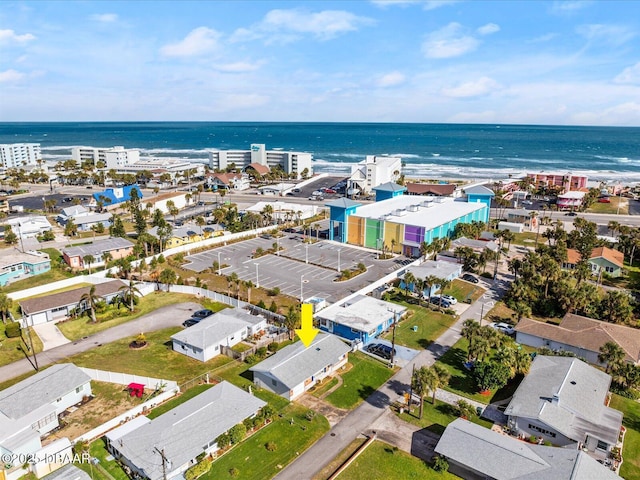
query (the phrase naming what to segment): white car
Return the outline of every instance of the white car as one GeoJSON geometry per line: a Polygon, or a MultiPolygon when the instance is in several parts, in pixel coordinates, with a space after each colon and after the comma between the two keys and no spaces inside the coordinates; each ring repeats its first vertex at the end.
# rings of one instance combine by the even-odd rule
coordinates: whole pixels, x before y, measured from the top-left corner
{"type": "Polygon", "coordinates": [[[454,305],[458,303],[457,299],[455,297],[448,295],[442,295],[442,299],[448,302],[452,305],[454,305]]]}
{"type": "Polygon", "coordinates": [[[507,335],[512,335],[515,333],[515,329],[510,325],[506,323],[502,322],[496,323],[498,322],[494,322],[489,325],[490,327],[499,331],[507,335]]]}

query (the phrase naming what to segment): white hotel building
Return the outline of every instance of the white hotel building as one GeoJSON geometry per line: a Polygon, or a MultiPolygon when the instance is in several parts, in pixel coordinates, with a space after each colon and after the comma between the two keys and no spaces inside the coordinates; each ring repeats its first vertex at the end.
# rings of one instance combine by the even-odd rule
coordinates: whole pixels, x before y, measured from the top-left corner
{"type": "Polygon", "coordinates": [[[140,157],[139,150],[133,149],[126,149],[122,146],[116,146],[107,148],[81,146],[72,148],[72,159],[81,164],[86,162],[90,162],[94,165],[101,161],[106,165],[106,169],[118,169],[139,161],[140,157]]]}
{"type": "Polygon", "coordinates": [[[23,167],[29,165],[35,165],[42,157],[40,143],[18,143],[16,144],[0,144],[0,167],[5,168],[23,167]]]}
{"type": "Polygon", "coordinates": [[[302,172],[306,169],[309,177],[312,175],[312,153],[284,151],[280,149],[272,150],[266,150],[265,144],[251,144],[250,150],[211,150],[209,153],[209,167],[214,170],[225,170],[230,164],[235,164],[236,168],[242,169],[252,163],[256,163],[267,166],[272,167],[279,165],[283,170],[287,174],[295,173],[299,179],[302,172]]]}

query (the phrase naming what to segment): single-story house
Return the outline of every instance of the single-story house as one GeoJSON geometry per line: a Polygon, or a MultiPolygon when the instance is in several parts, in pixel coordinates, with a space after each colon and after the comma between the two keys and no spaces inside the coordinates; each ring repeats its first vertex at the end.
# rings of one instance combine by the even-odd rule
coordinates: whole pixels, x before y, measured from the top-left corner
{"type": "Polygon", "coordinates": [[[613,447],[617,444],[624,414],[607,406],[608,394],[611,382],[611,376],[574,357],[537,355],[533,361],[529,372],[515,392],[504,413],[508,418],[508,425],[512,430],[525,437],[536,436],[561,447],[575,444],[579,447],[606,457],[613,447]]]}
{"type": "Polygon", "coordinates": [[[351,349],[347,344],[334,335],[320,333],[307,348],[301,340],[282,349],[258,364],[250,368],[253,373],[253,380],[256,385],[273,392],[291,401],[298,397],[324,378],[330,376],[336,371],[347,363],[348,353],[351,349]]]}
{"type": "Polygon", "coordinates": [[[516,332],[516,339],[518,343],[538,348],[546,347],[556,351],[565,351],[572,352],[593,364],[603,365],[598,358],[600,349],[606,342],[612,342],[620,346],[625,352],[625,361],[636,364],[640,364],[640,330],[638,329],[593,319],[569,313],[565,315],[559,325],[545,323],[522,317],[515,328],[516,332]]]}
{"type": "Polygon", "coordinates": [[[257,189],[260,195],[268,195],[283,196],[289,191],[295,188],[295,184],[289,183],[278,183],[278,184],[262,186],[257,189]]]}
{"type": "Polygon", "coordinates": [[[260,163],[255,162],[250,164],[243,168],[243,172],[249,174],[247,175],[255,177],[258,176],[264,176],[270,172],[270,168],[268,165],[264,165],[260,163]]]}
{"type": "Polygon", "coordinates": [[[76,219],[77,217],[90,215],[91,211],[82,205],[71,205],[73,206],[66,207],[62,209],[56,218],[56,222],[61,225],[65,225],[69,219],[76,219]]]}
{"type": "Polygon", "coordinates": [[[8,251],[4,251],[0,257],[0,286],[5,286],[10,282],[28,276],[35,276],[46,272],[51,269],[51,262],[49,257],[46,253],[32,250],[33,251],[22,252],[17,249],[13,249],[8,251]]]}
{"type": "Polygon", "coordinates": [[[82,269],[100,266],[105,265],[104,254],[109,253],[113,260],[127,257],[133,254],[133,248],[134,244],[128,239],[119,237],[112,237],[107,239],[97,240],[92,243],[69,247],[62,249],[62,253],[65,263],[75,269],[82,269]],[[91,256],[93,259],[90,265],[85,265],[84,256],[91,256]]]}
{"type": "Polygon", "coordinates": [[[50,474],[45,477],[45,480],[92,480],[91,476],[79,468],[72,464],[68,464],[63,467],[50,474]]]}
{"type": "Polygon", "coordinates": [[[399,321],[407,311],[406,307],[364,295],[359,295],[342,304],[334,304],[318,312],[316,317],[319,321],[319,329],[337,335],[345,339],[360,341],[365,344],[387,330],[395,321],[399,321]]]}
{"type": "Polygon", "coordinates": [[[169,208],[167,204],[170,200],[178,210],[185,208],[187,205],[186,193],[176,192],[167,192],[148,199],[145,203],[145,205],[151,204],[150,211],[160,210],[163,214],[169,214],[169,208]]]}
{"type": "MultiPolygon", "coordinates": [[[[417,279],[421,279],[423,280],[431,276],[435,276],[436,278],[451,281],[459,277],[462,273],[462,266],[461,264],[444,261],[428,260],[419,265],[408,267],[406,273],[410,273],[417,279]]],[[[429,293],[425,288],[424,296],[427,297],[436,293],[440,288],[440,284],[435,284],[430,287],[431,292],[429,293]]],[[[400,289],[405,289],[404,275],[400,284],[400,289]]],[[[414,285],[412,282],[407,290],[414,291],[414,285]]]]}
{"type": "MultiPolygon", "coordinates": [[[[607,247],[595,247],[592,251],[589,261],[592,271],[597,275],[601,273],[605,273],[612,277],[616,278],[622,276],[624,265],[624,253],[607,247]]],[[[567,249],[567,260],[562,264],[562,268],[569,270],[575,269],[576,265],[580,260],[580,256],[579,252],[573,249],[567,249]]]]}
{"type": "Polygon", "coordinates": [[[205,183],[209,188],[241,191],[250,188],[250,180],[248,174],[234,173],[209,173],[205,175],[205,183]]]}
{"type": "Polygon", "coordinates": [[[112,215],[108,213],[95,213],[90,215],[75,217],[73,221],[79,231],[90,231],[95,225],[101,224],[105,229],[110,227],[112,224],[112,215]]]}
{"type": "Polygon", "coordinates": [[[46,216],[30,216],[28,217],[20,217],[10,218],[5,221],[5,225],[11,226],[12,231],[16,234],[18,238],[26,239],[27,238],[32,238],[40,235],[46,231],[52,230],[52,226],[46,216]]]}
{"type": "Polygon", "coordinates": [[[103,191],[94,193],[92,195],[96,202],[101,202],[104,207],[108,207],[114,205],[125,202],[131,199],[131,192],[135,189],[138,199],[144,198],[142,192],[137,184],[124,186],[112,188],[107,188],[103,191]]]}
{"type": "Polygon", "coordinates": [[[439,184],[417,183],[406,183],[407,190],[406,195],[422,195],[445,196],[452,196],[457,188],[456,184],[439,184]]]}
{"type": "Polygon", "coordinates": [[[495,241],[477,240],[464,237],[460,237],[451,241],[449,248],[438,253],[437,259],[450,262],[459,261],[455,251],[459,248],[470,248],[475,254],[481,254],[484,250],[488,250],[494,253],[498,251],[500,247],[495,241]]]}
{"type": "Polygon", "coordinates": [[[218,449],[216,441],[218,437],[246,419],[254,417],[267,403],[226,381],[220,383],[147,423],[124,435],[111,444],[111,450],[116,458],[131,469],[134,475],[151,480],[171,479],[179,476],[198,461],[200,455],[214,452],[218,449]]]}
{"type": "Polygon", "coordinates": [[[522,224],[529,229],[533,229],[537,228],[537,218],[530,215],[531,211],[524,209],[513,209],[506,212],[507,222],[511,223],[522,224]]]}
{"type": "Polygon", "coordinates": [[[108,432],[104,436],[104,438],[107,450],[114,456],[117,454],[113,446],[117,441],[125,435],[151,422],[151,419],[144,415],[140,415],[108,432]]]}
{"type": "MultiPolygon", "coordinates": [[[[87,478],[84,480],[91,480],[90,476],[70,464],[74,459],[73,449],[70,440],[66,437],[62,437],[49,443],[33,454],[34,459],[38,459],[40,461],[35,461],[30,464],[30,469],[37,478],[42,478],[46,476],[47,480],[57,479],[60,480],[79,480],[85,477],[78,475],[72,479],[67,478],[72,472],[69,467],[74,468],[82,473],[87,478]]],[[[88,460],[88,456],[84,460],[88,460]]]]}
{"type": "Polygon", "coordinates": [[[277,222],[282,222],[294,220],[304,220],[314,217],[318,212],[318,206],[316,205],[291,203],[279,201],[260,201],[246,209],[246,212],[261,214],[266,206],[271,206],[272,210],[271,218],[277,222]]]}
{"type": "MultiPolygon", "coordinates": [[[[83,287],[71,290],[34,298],[20,300],[19,303],[23,316],[20,320],[23,326],[30,325],[35,325],[48,322],[57,322],[66,319],[74,310],[79,309],[80,313],[86,311],[88,307],[85,302],[80,303],[80,299],[85,293],[89,293],[91,287],[83,287]]],[[[122,287],[127,285],[122,280],[112,280],[104,283],[95,284],[95,295],[102,298],[108,303],[112,302],[115,297],[123,295],[122,287]]]]}
{"type": "Polygon", "coordinates": [[[40,450],[42,446],[40,438],[59,426],[58,416],[68,408],[79,403],[92,394],[89,376],[73,364],[65,363],[51,366],[0,392],[0,453],[27,454],[40,450]]]}
{"type": "Polygon", "coordinates": [[[498,224],[498,228],[500,231],[507,230],[514,233],[520,233],[524,232],[525,226],[523,223],[517,223],[501,221],[498,224]]]}
{"type": "MultiPolygon", "coordinates": [[[[165,240],[164,249],[173,248],[182,245],[196,242],[216,236],[223,235],[224,233],[224,229],[218,225],[209,226],[209,225],[201,227],[194,223],[186,223],[181,226],[177,226],[172,229],[171,236],[165,240]]],[[[157,231],[158,231],[158,227],[153,227],[147,232],[152,236],[159,239],[157,231]]]]}
{"type": "Polygon", "coordinates": [[[449,471],[463,478],[489,478],[499,480],[529,479],[546,480],[620,480],[619,476],[583,451],[577,448],[560,448],[528,443],[481,426],[460,418],[450,423],[436,445],[435,452],[446,458],[449,464],[449,471]]]}
{"type": "Polygon", "coordinates": [[[204,362],[222,353],[223,347],[232,347],[250,336],[254,335],[267,328],[267,323],[264,317],[252,315],[244,310],[234,308],[220,311],[204,319],[197,324],[180,331],[171,337],[174,351],[204,362]]]}

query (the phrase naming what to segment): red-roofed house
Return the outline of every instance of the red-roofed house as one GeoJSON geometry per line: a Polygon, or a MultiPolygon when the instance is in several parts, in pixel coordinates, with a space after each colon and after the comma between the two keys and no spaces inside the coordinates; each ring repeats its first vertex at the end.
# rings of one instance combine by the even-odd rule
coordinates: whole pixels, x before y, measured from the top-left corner
{"type": "Polygon", "coordinates": [[[230,190],[247,190],[250,186],[249,178],[247,174],[233,173],[210,173],[205,176],[205,181],[210,188],[218,189],[218,188],[230,190]]]}
{"type": "Polygon", "coordinates": [[[248,175],[252,176],[256,173],[262,176],[266,175],[270,172],[270,168],[268,165],[264,165],[259,163],[251,163],[245,167],[244,166],[243,172],[247,173],[248,175]]]}
{"type": "MultiPolygon", "coordinates": [[[[593,249],[589,261],[594,273],[598,275],[601,271],[612,277],[619,277],[622,275],[624,266],[624,253],[607,247],[598,247],[593,249]]],[[[569,270],[573,270],[580,259],[580,255],[575,249],[567,249],[567,261],[563,263],[562,267],[569,270]]]]}
{"type": "Polygon", "coordinates": [[[456,186],[455,184],[437,184],[415,183],[407,183],[406,186],[408,195],[422,195],[445,196],[453,196],[456,186]]]}

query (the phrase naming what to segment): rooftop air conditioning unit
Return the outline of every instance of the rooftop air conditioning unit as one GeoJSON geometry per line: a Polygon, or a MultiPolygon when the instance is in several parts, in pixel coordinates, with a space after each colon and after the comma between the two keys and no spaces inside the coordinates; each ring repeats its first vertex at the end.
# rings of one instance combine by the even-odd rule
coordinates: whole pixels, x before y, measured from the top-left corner
{"type": "Polygon", "coordinates": [[[413,212],[415,212],[419,210],[419,205],[417,204],[415,205],[411,205],[408,207],[408,211],[413,212]]]}

